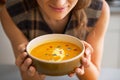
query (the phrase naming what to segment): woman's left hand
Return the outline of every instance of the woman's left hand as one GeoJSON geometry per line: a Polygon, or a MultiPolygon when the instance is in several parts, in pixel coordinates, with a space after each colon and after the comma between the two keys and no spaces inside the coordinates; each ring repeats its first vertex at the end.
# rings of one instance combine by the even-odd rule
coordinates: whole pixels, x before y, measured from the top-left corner
{"type": "Polygon", "coordinates": [[[71,77],[76,73],[76,75],[80,76],[84,74],[85,72],[85,70],[84,69],[89,67],[91,60],[91,54],[93,53],[93,49],[91,45],[88,43],[84,41],[82,41],[85,47],[85,50],[84,55],[81,60],[81,66],[75,69],[73,73],[69,74],[70,78],[71,77]]]}

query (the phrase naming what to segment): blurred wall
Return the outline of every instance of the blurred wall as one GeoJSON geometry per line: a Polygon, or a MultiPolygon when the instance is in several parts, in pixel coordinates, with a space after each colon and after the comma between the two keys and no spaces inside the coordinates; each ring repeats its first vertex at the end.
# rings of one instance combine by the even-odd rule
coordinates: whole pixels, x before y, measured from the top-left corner
{"type": "Polygon", "coordinates": [[[1,27],[1,22],[0,24],[0,64],[14,64],[14,57],[13,53],[10,42],[3,30],[2,25],[1,27]]]}
{"type": "Polygon", "coordinates": [[[112,12],[111,13],[109,26],[107,32],[105,39],[105,43],[103,57],[102,66],[105,67],[120,68],[120,10],[119,8],[119,13],[117,10],[112,12]]]}

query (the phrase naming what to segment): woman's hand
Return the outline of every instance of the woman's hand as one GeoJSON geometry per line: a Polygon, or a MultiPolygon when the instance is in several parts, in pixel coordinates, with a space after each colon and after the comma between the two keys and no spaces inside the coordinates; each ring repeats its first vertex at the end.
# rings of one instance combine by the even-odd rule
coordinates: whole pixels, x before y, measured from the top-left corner
{"type": "Polygon", "coordinates": [[[32,59],[28,57],[27,52],[25,52],[26,50],[26,45],[28,44],[22,44],[18,47],[18,51],[22,54],[19,54],[16,60],[16,64],[22,72],[27,74],[27,75],[30,79],[31,80],[44,80],[45,76],[46,75],[40,74],[38,74],[38,73],[34,67],[35,66],[31,66],[32,62],[32,59]]]}
{"type": "Polygon", "coordinates": [[[81,66],[77,68],[76,68],[74,72],[68,75],[71,77],[74,75],[75,72],[77,76],[80,76],[84,74],[85,73],[84,68],[88,68],[91,61],[91,54],[93,53],[93,49],[91,45],[88,43],[84,41],[82,41],[85,46],[85,52],[83,57],[82,58],[81,62],[81,66]]]}

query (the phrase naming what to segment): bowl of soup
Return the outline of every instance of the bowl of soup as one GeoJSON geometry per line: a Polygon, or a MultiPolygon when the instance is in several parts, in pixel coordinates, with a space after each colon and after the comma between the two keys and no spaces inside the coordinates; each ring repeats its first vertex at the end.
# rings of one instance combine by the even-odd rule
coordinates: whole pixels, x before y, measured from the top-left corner
{"type": "Polygon", "coordinates": [[[32,65],[35,67],[38,72],[46,75],[55,76],[59,76],[68,74],[74,71],[75,68],[80,66],[81,65],[80,61],[82,56],[83,56],[84,52],[84,46],[80,39],[77,38],[66,34],[48,34],[40,36],[39,36],[35,38],[29,42],[26,49],[29,56],[33,61],[32,65]]]}

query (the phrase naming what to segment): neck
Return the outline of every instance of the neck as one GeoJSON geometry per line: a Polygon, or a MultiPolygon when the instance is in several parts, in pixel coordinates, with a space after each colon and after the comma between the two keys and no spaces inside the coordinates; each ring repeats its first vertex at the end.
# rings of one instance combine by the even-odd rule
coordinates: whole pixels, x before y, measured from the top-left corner
{"type": "Polygon", "coordinates": [[[42,12],[42,14],[43,18],[48,25],[51,29],[53,32],[58,33],[62,33],[64,30],[69,18],[69,15],[68,15],[62,19],[58,20],[52,18],[46,15],[42,12]]]}
{"type": "Polygon", "coordinates": [[[44,18],[46,22],[49,26],[53,32],[58,33],[62,33],[63,32],[68,21],[68,17],[69,18],[67,15],[64,19],[60,20],[56,20],[44,18]]]}

